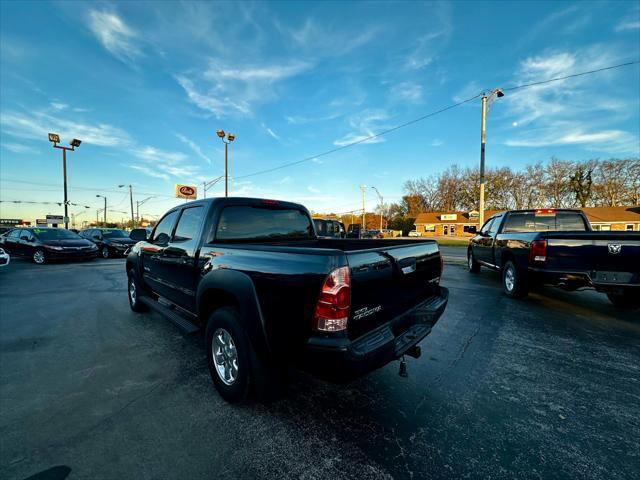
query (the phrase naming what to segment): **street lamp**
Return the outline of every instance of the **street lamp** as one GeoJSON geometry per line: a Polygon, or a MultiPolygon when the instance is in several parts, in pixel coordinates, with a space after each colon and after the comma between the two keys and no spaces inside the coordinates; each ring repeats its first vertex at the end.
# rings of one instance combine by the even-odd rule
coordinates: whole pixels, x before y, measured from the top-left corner
{"type": "Polygon", "coordinates": [[[371,186],[371,187],[376,193],[380,201],[380,231],[382,231],[383,219],[383,212],[384,208],[383,197],[375,186],[371,186]]]}
{"type": "Polygon", "coordinates": [[[225,134],[224,130],[219,129],[216,133],[218,137],[222,140],[225,145],[225,172],[224,176],[225,180],[225,197],[229,196],[228,195],[228,144],[235,140],[235,134],[229,133],[225,134]],[[226,140],[224,139],[226,134],[226,140]]]}
{"type": "Polygon", "coordinates": [[[104,227],[106,227],[107,223],[107,198],[108,197],[97,194],[96,197],[100,197],[104,199],[104,214],[103,219],[104,227]]]}
{"type": "Polygon", "coordinates": [[[140,201],[136,201],[136,220],[139,225],[140,221],[139,210],[140,205],[142,205],[149,200],[153,198],[155,198],[155,196],[150,196],[140,201]]]}
{"type": "Polygon", "coordinates": [[[204,181],[203,182],[203,193],[205,199],[206,197],[206,193],[208,189],[209,189],[219,181],[225,177],[226,176],[222,175],[208,182],[204,181]]]}
{"type": "MultiPolygon", "coordinates": [[[[128,188],[129,188],[130,202],[131,214],[132,228],[136,227],[134,216],[133,200],[132,191],[132,185],[130,184],[129,183],[128,188]]],[[[122,188],[126,186],[125,184],[121,184],[117,187],[122,188]]]]}
{"type": "Polygon", "coordinates": [[[496,99],[505,96],[502,90],[496,87],[489,95],[483,94],[482,99],[481,126],[481,150],[480,173],[480,188],[479,211],[479,229],[484,225],[484,205],[485,183],[485,148],[486,126],[486,116],[492,104],[496,99]]]}
{"type": "Polygon", "coordinates": [[[57,148],[62,150],[63,154],[63,177],[64,199],[64,218],[65,228],[68,229],[69,227],[68,209],[67,186],[66,154],[67,150],[73,151],[81,145],[81,141],[77,139],[72,139],[70,143],[70,147],[58,145],[60,142],[60,138],[58,134],[53,133],[49,133],[48,136],[49,141],[53,143],[53,148],[57,148]]]}

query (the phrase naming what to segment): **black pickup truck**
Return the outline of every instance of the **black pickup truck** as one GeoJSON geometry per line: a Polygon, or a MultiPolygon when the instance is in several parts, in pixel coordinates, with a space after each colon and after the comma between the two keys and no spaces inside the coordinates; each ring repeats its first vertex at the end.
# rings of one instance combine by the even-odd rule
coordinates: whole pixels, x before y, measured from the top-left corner
{"type": "Polygon", "coordinates": [[[288,202],[245,198],[219,198],[194,201],[174,208],[164,215],[148,238],[145,229],[134,230],[130,236],[138,241],[126,259],[130,307],[137,312],[151,307],[189,331],[204,328],[208,363],[212,379],[221,396],[231,402],[244,401],[255,393],[257,397],[270,396],[287,366],[299,367],[328,380],[345,381],[367,373],[405,355],[416,357],[420,354],[419,342],[427,336],[446,307],[449,291],[439,286],[442,269],[442,259],[436,241],[318,239],[310,214],[304,206],[288,202]]]}
{"type": "Polygon", "coordinates": [[[479,233],[470,239],[467,255],[469,271],[476,274],[482,266],[501,271],[504,293],[511,297],[523,297],[534,285],[553,285],[568,290],[591,288],[606,294],[613,304],[622,307],[640,307],[640,233],[628,232],[593,232],[583,211],[567,209],[537,209],[500,212],[487,220],[479,233]]]}

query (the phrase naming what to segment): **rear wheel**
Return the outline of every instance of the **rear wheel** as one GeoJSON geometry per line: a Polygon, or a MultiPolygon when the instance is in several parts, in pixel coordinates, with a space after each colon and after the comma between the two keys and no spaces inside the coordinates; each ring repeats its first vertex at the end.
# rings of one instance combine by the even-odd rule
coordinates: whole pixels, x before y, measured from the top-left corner
{"type": "Polygon", "coordinates": [[[607,296],[609,299],[615,306],[625,308],[636,308],[640,307],[640,292],[637,292],[634,296],[630,290],[627,290],[622,293],[607,293],[607,296]]]}
{"type": "Polygon", "coordinates": [[[100,253],[103,259],[108,259],[110,256],[109,250],[107,246],[103,246],[100,253]]]}
{"type": "Polygon", "coordinates": [[[132,268],[128,273],[128,298],[131,309],[135,312],[141,312],[146,311],[147,307],[140,301],[140,297],[142,293],[134,270],[132,268]]]}
{"type": "Polygon", "coordinates": [[[40,249],[35,249],[32,255],[32,259],[34,263],[38,264],[42,264],[46,263],[46,258],[44,250],[40,249]]]}
{"type": "Polygon", "coordinates": [[[475,260],[472,249],[468,249],[468,270],[473,273],[477,273],[479,272],[481,267],[479,263],[475,260]]]}
{"type": "Polygon", "coordinates": [[[509,260],[504,265],[502,275],[503,290],[508,297],[515,298],[520,298],[526,296],[528,292],[526,280],[513,261],[509,260]]]}
{"type": "Polygon", "coordinates": [[[240,314],[236,308],[228,306],[217,309],[210,315],[205,334],[205,344],[208,366],[212,380],[219,394],[227,401],[231,403],[245,403],[254,398],[260,401],[270,401],[279,397],[284,383],[284,372],[279,368],[268,365],[259,358],[253,347],[242,326],[240,314]]]}

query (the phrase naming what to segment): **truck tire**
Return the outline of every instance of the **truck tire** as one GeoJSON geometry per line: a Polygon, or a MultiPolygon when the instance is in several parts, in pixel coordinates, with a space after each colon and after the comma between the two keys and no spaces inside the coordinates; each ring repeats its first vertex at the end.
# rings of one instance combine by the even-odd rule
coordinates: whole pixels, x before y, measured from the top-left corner
{"type": "Polygon", "coordinates": [[[147,306],[140,302],[140,297],[143,293],[135,272],[132,268],[128,273],[127,291],[129,303],[131,310],[138,313],[143,312],[147,310],[147,306]]]}
{"type": "Polygon", "coordinates": [[[640,307],[640,294],[633,295],[631,291],[627,290],[622,293],[607,293],[607,296],[613,305],[617,307],[628,308],[634,309],[640,307]]]}
{"type": "Polygon", "coordinates": [[[502,271],[502,281],[504,293],[511,298],[520,298],[524,297],[528,294],[528,290],[526,280],[519,269],[518,269],[513,261],[509,260],[504,265],[502,271]]]}
{"type": "Polygon", "coordinates": [[[473,273],[477,273],[480,272],[481,265],[476,261],[472,251],[470,248],[468,251],[468,268],[469,272],[473,273]]]}
{"type": "Polygon", "coordinates": [[[207,362],[211,377],[218,392],[225,400],[231,403],[244,403],[248,401],[252,383],[251,352],[252,347],[241,325],[239,312],[234,307],[223,307],[214,311],[210,316],[205,333],[207,362]]]}

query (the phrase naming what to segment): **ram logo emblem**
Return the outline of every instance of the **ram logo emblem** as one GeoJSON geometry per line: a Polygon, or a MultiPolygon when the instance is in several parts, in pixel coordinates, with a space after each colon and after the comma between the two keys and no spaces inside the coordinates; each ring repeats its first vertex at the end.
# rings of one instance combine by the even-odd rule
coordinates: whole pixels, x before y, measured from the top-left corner
{"type": "Polygon", "coordinates": [[[621,250],[622,245],[618,244],[608,244],[608,250],[610,254],[619,254],[621,250]]]}

